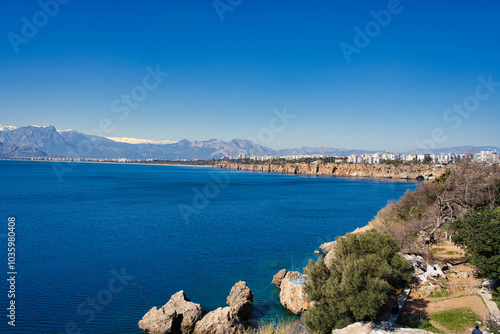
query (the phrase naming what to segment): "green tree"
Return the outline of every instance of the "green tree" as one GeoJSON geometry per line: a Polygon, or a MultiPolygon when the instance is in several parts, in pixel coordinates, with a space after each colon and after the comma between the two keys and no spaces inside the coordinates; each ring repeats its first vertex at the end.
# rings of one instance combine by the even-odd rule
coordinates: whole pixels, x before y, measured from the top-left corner
{"type": "Polygon", "coordinates": [[[452,238],[455,243],[464,248],[470,262],[477,267],[478,272],[484,277],[500,278],[500,209],[493,210],[489,209],[478,212],[468,212],[462,219],[455,221],[451,224],[452,229],[455,233],[452,238]]]}
{"type": "Polygon", "coordinates": [[[332,251],[334,256],[330,263],[325,264],[321,257],[315,264],[312,259],[304,270],[308,278],[305,288],[309,301],[313,306],[303,313],[302,319],[313,332],[326,333],[335,328],[341,328],[354,322],[364,320],[374,320],[380,310],[394,293],[405,286],[412,276],[413,267],[398,254],[399,246],[390,236],[381,234],[374,230],[361,233],[353,233],[338,238],[335,247],[332,251]]]}

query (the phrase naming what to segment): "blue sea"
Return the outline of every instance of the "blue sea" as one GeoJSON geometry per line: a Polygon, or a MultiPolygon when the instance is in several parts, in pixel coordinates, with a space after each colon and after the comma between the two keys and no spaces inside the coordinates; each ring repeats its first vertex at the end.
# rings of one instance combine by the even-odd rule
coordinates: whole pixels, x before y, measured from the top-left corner
{"type": "Polygon", "coordinates": [[[240,280],[246,281],[254,294],[254,317],[264,321],[289,316],[279,304],[278,290],[270,285],[273,275],[282,268],[302,271],[308,260],[317,258],[313,253],[321,244],[367,224],[388,201],[398,199],[406,190],[418,187],[418,182],[295,175],[224,170],[207,167],[15,161],[0,161],[1,198],[0,236],[4,277],[0,286],[1,320],[0,333],[101,333],[140,334],[137,323],[152,306],[163,306],[176,291],[184,290],[188,298],[201,305],[208,311],[224,306],[231,287],[240,280]],[[8,216],[16,218],[16,282],[15,287],[16,327],[7,325],[9,311],[7,253],[8,216]]]}

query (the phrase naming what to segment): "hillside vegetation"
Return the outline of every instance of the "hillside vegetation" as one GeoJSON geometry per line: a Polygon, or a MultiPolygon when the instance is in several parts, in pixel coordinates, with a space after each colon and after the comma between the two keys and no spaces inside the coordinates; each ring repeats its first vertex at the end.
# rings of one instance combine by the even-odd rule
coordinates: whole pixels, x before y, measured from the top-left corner
{"type": "Polygon", "coordinates": [[[408,283],[412,277],[413,267],[400,256],[400,252],[418,254],[422,255],[428,264],[432,264],[433,256],[430,247],[437,239],[438,234],[450,238],[464,250],[471,264],[475,265],[480,275],[500,278],[500,168],[494,165],[490,166],[466,161],[454,165],[441,176],[432,181],[424,182],[416,191],[407,191],[399,201],[390,203],[380,211],[371,223],[373,230],[360,233],[351,233],[337,239],[333,252],[334,257],[321,257],[316,263],[311,261],[305,269],[308,279],[305,289],[310,306],[301,317],[311,333],[328,333],[335,328],[340,328],[360,320],[374,320],[391,297],[408,283]]]}
{"type": "MultiPolygon", "coordinates": [[[[494,165],[489,166],[468,161],[463,161],[448,170],[442,176],[431,182],[426,182],[419,188],[414,191],[407,191],[400,200],[389,204],[379,212],[371,224],[378,231],[389,235],[398,242],[404,252],[421,254],[428,262],[433,257],[428,247],[434,242],[436,233],[444,232],[448,233],[452,232],[451,222],[462,219],[470,212],[480,212],[487,209],[493,209],[500,205],[500,168],[494,165]]],[[[455,235],[460,231],[455,230],[455,235]]]]}

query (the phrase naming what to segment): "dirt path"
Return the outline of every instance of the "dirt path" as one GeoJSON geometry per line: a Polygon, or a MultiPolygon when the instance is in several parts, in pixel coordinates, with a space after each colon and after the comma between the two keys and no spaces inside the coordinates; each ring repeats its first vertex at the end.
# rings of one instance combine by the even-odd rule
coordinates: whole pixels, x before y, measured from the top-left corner
{"type": "MultiPolygon", "coordinates": [[[[405,318],[410,319],[429,319],[431,315],[441,312],[456,309],[465,308],[469,309],[479,317],[484,318],[489,314],[489,310],[480,295],[482,280],[474,276],[474,268],[466,263],[463,263],[462,250],[448,241],[443,241],[438,245],[434,246],[432,250],[436,263],[440,264],[442,268],[451,264],[452,266],[447,273],[448,280],[439,282],[445,286],[445,294],[441,297],[431,297],[420,289],[412,290],[400,316],[400,321],[404,321],[405,318]]],[[[444,333],[452,333],[434,320],[430,322],[437,328],[443,330],[444,333]]],[[[460,334],[470,334],[473,327],[464,329],[460,334]]],[[[438,288],[435,292],[440,292],[438,288]]]]}
{"type": "Polygon", "coordinates": [[[448,310],[463,308],[469,308],[476,314],[480,317],[485,317],[488,315],[489,311],[481,297],[477,295],[467,296],[461,297],[438,301],[432,302],[427,303],[427,311],[429,315],[437,313],[448,310]]]}

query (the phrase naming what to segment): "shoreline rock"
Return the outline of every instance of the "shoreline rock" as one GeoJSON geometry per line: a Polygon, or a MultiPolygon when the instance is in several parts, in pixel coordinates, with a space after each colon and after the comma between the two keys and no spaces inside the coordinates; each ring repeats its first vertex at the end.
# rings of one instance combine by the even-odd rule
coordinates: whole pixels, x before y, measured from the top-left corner
{"type": "Polygon", "coordinates": [[[240,281],[231,288],[230,294],[227,298],[227,304],[231,307],[235,309],[237,314],[243,321],[247,321],[251,319],[253,314],[253,294],[250,289],[245,282],[240,281]]]}
{"type": "Polygon", "coordinates": [[[271,283],[271,284],[275,284],[277,288],[280,288],[282,280],[284,279],[287,273],[287,271],[286,269],[282,269],[276,274],[275,274],[271,283]]]}
{"type": "Polygon", "coordinates": [[[331,250],[334,248],[336,241],[330,241],[332,242],[327,242],[320,245],[319,247],[323,252],[323,253],[327,254],[331,250]]]}
{"type": "Polygon", "coordinates": [[[228,306],[223,308],[221,307],[208,313],[198,304],[193,303],[187,298],[182,290],[174,294],[166,304],[160,308],[154,307],[149,310],[138,323],[139,328],[150,334],[227,334],[235,334],[246,333],[247,325],[253,314],[253,294],[245,282],[240,281],[233,286],[227,299],[228,306]]]}
{"type": "Polygon", "coordinates": [[[239,334],[245,333],[246,328],[247,328],[245,324],[239,316],[234,308],[228,306],[224,308],[220,307],[204,316],[201,320],[196,323],[193,334],[239,334]]]}
{"type": "Polygon", "coordinates": [[[293,284],[289,281],[304,278],[304,275],[299,272],[295,271],[289,271],[283,279],[280,286],[281,290],[279,295],[281,304],[287,309],[296,314],[300,314],[307,309],[307,303],[305,299],[305,294],[303,291],[303,284],[293,284]]]}
{"type": "Polygon", "coordinates": [[[301,163],[297,164],[286,163],[280,164],[266,163],[260,164],[254,163],[248,164],[236,163],[225,161],[214,163],[214,166],[218,168],[254,171],[298,174],[321,175],[343,176],[352,177],[375,178],[414,179],[415,180],[432,180],[441,175],[445,172],[445,168],[441,166],[428,165],[408,166],[397,166],[386,164],[352,164],[344,163],[340,164],[332,163],[325,163],[317,165],[301,163]]]}
{"type": "Polygon", "coordinates": [[[149,310],[138,323],[139,328],[145,330],[151,334],[181,333],[185,333],[189,334],[193,333],[196,322],[203,318],[206,312],[200,304],[196,304],[190,301],[185,295],[183,289],[173,295],[165,305],[159,309],[156,306],[149,310]]]}

